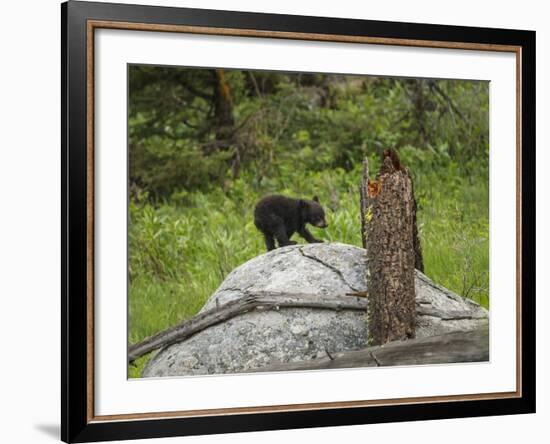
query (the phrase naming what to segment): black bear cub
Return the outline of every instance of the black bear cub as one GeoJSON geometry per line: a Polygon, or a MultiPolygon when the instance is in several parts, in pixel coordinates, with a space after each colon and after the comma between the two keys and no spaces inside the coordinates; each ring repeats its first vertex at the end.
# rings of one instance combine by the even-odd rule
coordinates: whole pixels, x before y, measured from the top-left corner
{"type": "Polygon", "coordinates": [[[254,216],[254,221],[257,228],[263,233],[268,252],[276,248],[275,241],[276,239],[279,247],[296,244],[295,241],[290,240],[291,236],[296,232],[311,244],[323,241],[315,239],[306,227],[307,222],[317,227],[324,228],[328,226],[325,219],[325,213],[316,195],[313,200],[295,199],[279,195],[268,195],[259,200],[255,207],[254,216]]]}

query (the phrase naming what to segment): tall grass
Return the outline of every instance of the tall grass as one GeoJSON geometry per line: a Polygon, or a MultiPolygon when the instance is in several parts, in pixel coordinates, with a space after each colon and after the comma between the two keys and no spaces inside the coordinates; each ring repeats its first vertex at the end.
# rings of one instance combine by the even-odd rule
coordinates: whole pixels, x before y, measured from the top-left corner
{"type": "MultiPolygon", "coordinates": [[[[311,228],[315,236],[326,241],[361,246],[358,184],[360,180],[359,167],[352,171],[334,170],[296,174],[286,174],[276,179],[267,179],[260,184],[246,174],[225,189],[220,188],[205,192],[182,193],[174,195],[170,200],[153,204],[145,197],[133,198],[130,204],[129,247],[129,342],[133,343],[195,315],[231,270],[265,251],[264,240],[253,224],[253,205],[263,195],[274,191],[292,196],[312,197],[316,193],[326,209],[329,226],[326,230],[311,228]]],[[[488,288],[489,243],[488,208],[488,183],[486,174],[465,175],[452,163],[432,162],[439,156],[417,159],[417,150],[404,150],[401,155],[414,173],[415,192],[419,207],[419,227],[425,262],[425,273],[436,282],[487,307],[489,303],[488,288]]],[[[130,377],[138,377],[147,357],[129,369],[130,377]]],[[[373,158],[370,169],[375,171],[377,162],[373,158]]]]}

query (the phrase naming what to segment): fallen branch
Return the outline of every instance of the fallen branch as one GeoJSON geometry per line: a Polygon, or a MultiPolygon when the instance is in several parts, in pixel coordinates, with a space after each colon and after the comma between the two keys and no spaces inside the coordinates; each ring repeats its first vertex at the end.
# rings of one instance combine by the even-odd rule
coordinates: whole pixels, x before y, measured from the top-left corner
{"type": "Polygon", "coordinates": [[[297,362],[278,363],[251,370],[251,372],[266,372],[300,370],[373,367],[382,366],[439,364],[467,362],[483,362],[489,360],[489,329],[485,327],[477,330],[464,332],[455,332],[442,335],[419,339],[391,342],[381,346],[375,346],[355,351],[332,353],[326,357],[297,362]]]}
{"type": "Polygon", "coordinates": [[[140,342],[129,346],[128,353],[128,359],[129,363],[146,354],[159,348],[184,340],[193,335],[212,326],[254,309],[303,308],[310,308],[336,310],[351,310],[366,311],[367,301],[363,298],[355,298],[312,294],[292,293],[259,292],[247,294],[243,297],[197,315],[190,319],[147,338],[140,342]]]}

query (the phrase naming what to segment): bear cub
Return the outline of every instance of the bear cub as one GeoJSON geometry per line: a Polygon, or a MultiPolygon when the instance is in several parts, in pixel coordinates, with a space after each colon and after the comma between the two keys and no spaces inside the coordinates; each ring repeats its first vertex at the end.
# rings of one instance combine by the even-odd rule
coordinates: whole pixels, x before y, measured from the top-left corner
{"type": "Polygon", "coordinates": [[[309,243],[317,243],[323,241],[315,239],[305,226],[308,223],[320,228],[325,228],[328,226],[325,219],[325,214],[317,196],[313,197],[313,200],[295,199],[280,195],[268,195],[259,200],[255,207],[254,216],[254,221],[256,226],[264,235],[266,246],[268,251],[275,249],[275,239],[280,247],[290,245],[296,245],[295,241],[290,240],[291,236],[296,232],[309,243]]]}

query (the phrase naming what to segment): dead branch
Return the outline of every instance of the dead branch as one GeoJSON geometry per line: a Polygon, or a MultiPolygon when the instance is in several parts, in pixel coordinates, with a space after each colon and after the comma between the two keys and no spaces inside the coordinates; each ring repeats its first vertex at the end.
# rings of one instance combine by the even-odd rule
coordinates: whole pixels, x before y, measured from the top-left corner
{"type": "Polygon", "coordinates": [[[405,365],[421,365],[466,362],[483,362],[489,360],[489,332],[487,326],[477,330],[465,332],[454,332],[442,335],[419,339],[392,342],[382,346],[369,347],[361,350],[332,353],[326,357],[306,361],[277,363],[248,371],[255,372],[270,372],[281,371],[350,368],[405,365]]]}
{"type": "Polygon", "coordinates": [[[142,356],[154,350],[183,340],[205,329],[252,310],[257,309],[298,308],[310,308],[334,310],[352,310],[365,311],[367,302],[364,298],[358,298],[295,293],[259,292],[248,294],[243,297],[197,315],[190,319],[147,338],[136,344],[131,345],[128,350],[128,359],[130,363],[142,356]]]}

